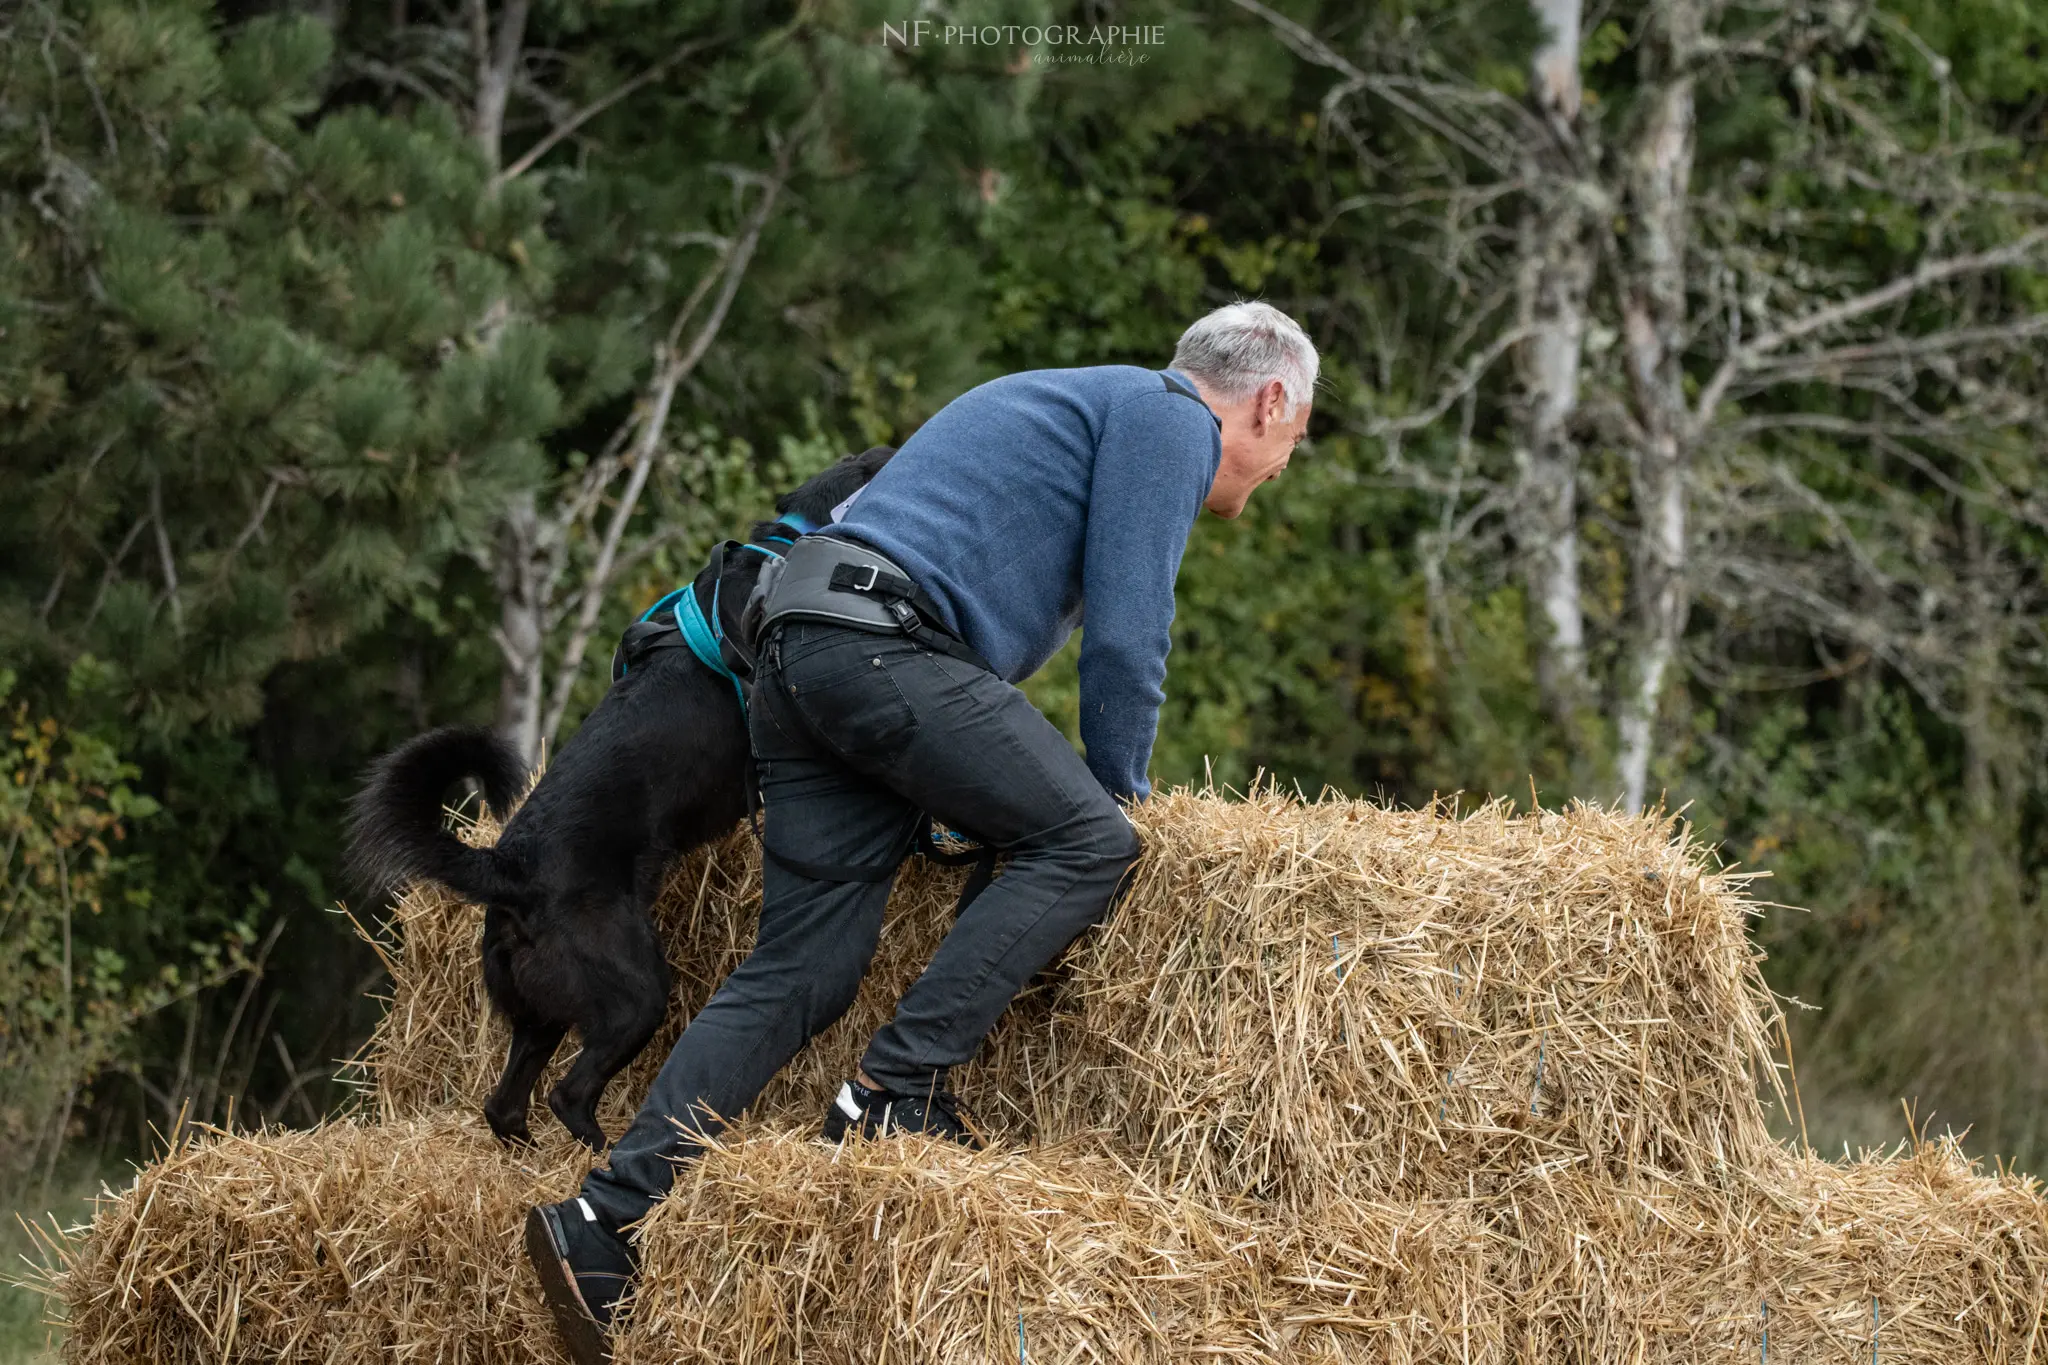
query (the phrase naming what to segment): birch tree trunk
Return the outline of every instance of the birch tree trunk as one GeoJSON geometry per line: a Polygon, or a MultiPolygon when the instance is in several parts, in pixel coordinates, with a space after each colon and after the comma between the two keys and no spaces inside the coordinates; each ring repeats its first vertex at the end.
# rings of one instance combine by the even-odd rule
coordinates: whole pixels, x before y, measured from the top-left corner
{"type": "Polygon", "coordinates": [[[1529,334],[1518,353],[1522,390],[1519,489],[1513,503],[1513,530],[1528,603],[1541,701],[1576,753],[1580,718],[1593,696],[1587,673],[1576,516],[1578,451],[1570,428],[1578,405],[1581,359],[1595,259],[1581,177],[1578,0],[1543,0],[1537,7],[1551,35],[1534,58],[1532,91],[1541,119],[1529,125],[1524,171],[1536,202],[1524,225],[1519,310],[1529,334]]]}
{"type": "Polygon", "coordinates": [[[465,9],[476,72],[474,101],[471,113],[472,134],[494,171],[501,163],[504,120],[517,68],[522,56],[529,0],[505,0],[494,29],[486,0],[466,0],[465,9]]]}
{"type": "MultiPolygon", "coordinates": [[[[677,310],[664,338],[655,344],[651,374],[630,414],[581,474],[545,491],[539,503],[529,494],[509,506],[494,553],[493,572],[501,603],[497,640],[503,667],[498,727],[532,766],[560,727],[611,585],[632,556],[621,552],[625,534],[655,466],[670,457],[664,441],[676,394],[716,341],[751,262],[762,231],[775,211],[803,133],[776,140],[775,162],[768,174],[734,173],[741,191],[753,190],[753,202],[733,236],[716,241],[721,251],[677,310]],[[565,623],[568,628],[550,684],[549,645],[551,636],[565,623]],[[575,544],[595,542],[589,561],[570,564],[575,544]]],[[[634,547],[641,554],[659,543],[658,537],[634,547]]]]}
{"type": "Polygon", "coordinates": [[[498,726],[531,764],[539,755],[545,632],[545,605],[552,592],[553,550],[538,514],[533,493],[519,494],[507,509],[492,559],[493,576],[500,599],[500,620],[495,635],[503,664],[498,726]]]}
{"type": "Polygon", "coordinates": [[[1581,27],[1580,0],[1535,0],[1533,7],[1548,31],[1546,39],[1535,55],[1532,70],[1534,95],[1540,109],[1548,116],[1569,125],[1576,124],[1581,106],[1580,49],[1581,27]]]}
{"type": "MultiPolygon", "coordinates": [[[[719,253],[675,314],[665,337],[654,342],[651,375],[627,418],[580,474],[516,496],[506,508],[489,561],[501,608],[495,633],[502,664],[498,726],[531,766],[560,726],[612,581],[635,554],[621,551],[625,534],[656,465],[668,458],[664,435],[677,393],[717,338],[767,221],[774,211],[804,131],[791,136],[769,135],[775,161],[769,173],[730,170],[737,199],[754,198],[731,237],[699,236],[719,253]],[[566,623],[567,639],[550,677],[550,642],[566,623]],[[593,542],[594,554],[578,556],[577,546],[593,542]]],[[[507,108],[521,77],[530,0],[501,0],[494,17],[489,0],[465,0],[462,11],[474,66],[470,132],[493,170],[489,193],[526,171],[592,118],[673,70],[708,43],[686,41],[661,60],[565,118],[513,163],[505,164],[503,142],[507,108]]],[[[477,335],[491,345],[511,312],[502,298],[488,308],[477,335]]]]}
{"type": "Polygon", "coordinates": [[[1633,490],[1639,525],[1632,566],[1632,620],[1620,679],[1617,766],[1623,804],[1631,811],[1642,810],[1663,694],[1689,609],[1687,476],[1692,432],[1681,367],[1686,319],[1690,181],[1696,133],[1693,66],[1702,42],[1704,0],[1666,0],[1656,6],[1645,46],[1645,113],[1637,126],[1625,168],[1627,231],[1622,247],[1622,343],[1639,435],[1633,455],[1633,490]]]}

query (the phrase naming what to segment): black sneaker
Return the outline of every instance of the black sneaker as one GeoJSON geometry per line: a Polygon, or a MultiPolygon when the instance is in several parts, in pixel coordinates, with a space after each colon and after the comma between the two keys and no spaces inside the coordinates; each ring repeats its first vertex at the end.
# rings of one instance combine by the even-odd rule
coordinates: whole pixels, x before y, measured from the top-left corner
{"type": "Polygon", "coordinates": [[[577,1197],[562,1203],[532,1207],[526,1220],[526,1248],[565,1346],[578,1365],[602,1365],[612,1359],[607,1339],[616,1305],[638,1272],[637,1257],[629,1244],[608,1230],[585,1199],[577,1197]]]}
{"type": "Polygon", "coordinates": [[[957,1100],[950,1092],[936,1091],[929,1095],[907,1095],[867,1087],[851,1080],[844,1084],[826,1115],[821,1136],[825,1142],[838,1143],[851,1134],[873,1139],[909,1133],[940,1135],[977,1151],[984,1145],[959,1114],[957,1100]]]}

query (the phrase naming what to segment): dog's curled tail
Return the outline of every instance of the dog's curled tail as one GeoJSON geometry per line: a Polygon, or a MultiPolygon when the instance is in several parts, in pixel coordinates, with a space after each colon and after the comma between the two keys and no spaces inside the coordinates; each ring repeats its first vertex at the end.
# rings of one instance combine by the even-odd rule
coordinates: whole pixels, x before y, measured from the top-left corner
{"type": "Polygon", "coordinates": [[[507,905],[523,899],[525,877],[497,850],[468,847],[443,824],[443,800],[450,787],[464,778],[476,779],[494,816],[507,819],[525,787],[528,774],[519,755],[505,739],[484,727],[448,726],[417,737],[374,762],[350,808],[347,868],[360,883],[383,893],[412,880],[435,880],[474,902],[507,905]]]}

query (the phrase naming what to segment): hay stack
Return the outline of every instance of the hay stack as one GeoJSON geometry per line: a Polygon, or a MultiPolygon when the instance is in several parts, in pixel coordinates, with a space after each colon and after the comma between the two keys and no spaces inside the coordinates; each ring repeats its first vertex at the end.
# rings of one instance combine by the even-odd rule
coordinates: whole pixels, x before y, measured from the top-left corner
{"type": "Polygon", "coordinates": [[[65,1359],[84,1364],[390,1360],[458,1362],[565,1361],[520,1246],[520,1217],[534,1201],[567,1197],[587,1166],[568,1144],[520,1164],[506,1158],[480,1122],[445,1118],[379,1127],[338,1121],[313,1132],[219,1135],[187,1144],[142,1170],[130,1188],[101,1202],[89,1236],[67,1247],[54,1285],[69,1310],[65,1359]]]}
{"type": "Polygon", "coordinates": [[[1273,795],[1235,803],[1178,794],[1147,809],[1147,859],[1128,903],[1074,961],[1074,1012],[1054,1027],[1057,1083],[1029,1087],[1041,1131],[1110,1127],[1172,1182],[1190,1181],[1217,1196],[1256,1195],[1306,1211],[1359,1198],[1424,1197],[1450,1187],[1468,1193],[1542,1162],[1714,1184],[1771,1147],[1756,1091],[1769,1070],[1767,1035],[1776,1015],[1746,935],[1741,880],[1713,873],[1669,825],[1585,809],[1518,819],[1496,804],[1461,819],[1334,801],[1304,806],[1273,795]]]}
{"type": "MultiPolygon", "coordinates": [[[[1638,1186],[1533,1172],[1511,1196],[1360,1201],[1311,1221],[1241,1206],[1227,1211],[1148,1184],[1110,1148],[1089,1144],[976,1154],[916,1140],[830,1150],[794,1132],[753,1130],[699,1162],[644,1230],[645,1286],[616,1347],[621,1365],[818,1361],[975,1365],[1016,1359],[1020,1324],[1029,1361],[1399,1362],[1483,1365],[1533,1361],[1709,1362],[1760,1358],[1768,1328],[1771,1361],[1868,1361],[1874,1329],[1885,1362],[2022,1362],[2039,1353],[2048,1249],[2043,1200],[2031,1182],[1979,1177],[1951,1143],[1926,1144],[1906,1158],[1841,1165],[1790,1157],[1710,1198],[1672,1184],[1638,1186]]],[[[106,1207],[62,1278],[74,1316],[69,1358],[79,1362],[559,1361],[516,1242],[526,1206],[573,1189],[583,1163],[567,1145],[517,1170],[475,1125],[440,1122],[217,1138],[178,1151],[106,1207]]]]}
{"type": "MultiPolygon", "coordinates": [[[[1441,1172],[1491,1179],[1541,1160],[1591,1161],[1614,1174],[1641,1168],[1712,1182],[1771,1145],[1757,1100],[1775,1014],[1747,937],[1740,879],[1713,873],[1669,825],[1589,809],[1517,819],[1496,804],[1461,819],[1337,800],[1305,805],[1270,793],[1242,802],[1178,793],[1149,802],[1139,817],[1148,850],[1134,887],[1107,925],[1068,954],[1058,980],[1015,1008],[958,1083],[987,1129],[1014,1141],[1053,1141],[1111,1128],[1167,1183],[1192,1181],[1213,1197],[1262,1196],[1309,1208],[1326,1199],[1427,1193],[1441,1172]]],[[[398,906],[393,1005],[366,1058],[388,1117],[481,1105],[503,1059],[504,1034],[485,1014],[476,961],[481,912],[424,889],[398,906]]],[[[658,910],[679,982],[669,1022],[602,1111],[609,1131],[620,1130],[682,1025],[747,949],[759,896],[757,853],[740,834],[681,866],[658,910]]],[[[805,1053],[756,1108],[764,1116],[813,1122],[948,926],[960,876],[912,865],[901,880],[871,976],[850,1015],[805,1053]]]]}
{"type": "MultiPolygon", "coordinates": [[[[356,1065],[373,1083],[378,1111],[387,1121],[416,1118],[454,1109],[479,1113],[502,1068],[510,1032],[488,1011],[479,967],[483,912],[435,886],[419,886],[399,899],[379,946],[394,979],[390,1006],[356,1065]]],[[[752,946],[760,898],[758,851],[749,835],[739,831],[679,862],[654,910],[675,979],[667,1021],[634,1063],[608,1088],[599,1120],[614,1138],[626,1126],[683,1027],[752,946]]],[[[882,932],[873,971],[849,1015],[797,1059],[761,1099],[760,1113],[818,1118],[897,996],[908,986],[950,924],[962,874],[936,871],[916,861],[905,869],[882,932]]],[[[543,1096],[574,1060],[573,1045],[562,1048],[536,1094],[543,1096]]],[[[537,1099],[531,1118],[535,1133],[562,1133],[559,1124],[537,1099]]],[[[496,830],[485,824],[468,832],[487,843],[496,830]]]]}
{"type": "MultiPolygon", "coordinates": [[[[1669,824],[1582,810],[1517,819],[1495,806],[1464,817],[1262,795],[1241,803],[1179,793],[1142,809],[1148,856],[1125,904],[1009,1015],[959,1085],[1001,1146],[979,1155],[912,1141],[832,1150],[804,1141],[829,1095],[949,923],[958,874],[907,870],[861,1000],[682,1182],[644,1229],[645,1287],[618,1347],[621,1361],[993,1362],[1027,1360],[1336,1362],[1721,1361],[1760,1358],[1769,1306],[1770,1360],[1869,1360],[1873,1319],[1884,1361],[2048,1360],[2048,1206],[2034,1182],[1978,1175],[1951,1143],[1843,1166],[1795,1157],[1770,1142],[1758,1096],[1776,1016],[1745,932],[1748,900],[1669,824]]],[[[553,1147],[522,1169],[469,1119],[495,1079],[505,1041],[481,1006],[475,910],[422,890],[397,908],[392,1008],[367,1055],[382,1123],[212,1142],[174,1154],[103,1211],[62,1277],[76,1361],[331,1360],[377,1353],[432,1360],[554,1359],[515,1243],[525,1207],[573,1187],[583,1162],[542,1110],[535,1129],[553,1147]]],[[[680,981],[668,1031],[613,1090],[603,1120],[616,1133],[686,1017],[747,948],[758,890],[751,846],[738,835],[680,868],[658,910],[680,981]]]]}
{"type": "Polygon", "coordinates": [[[1629,1189],[1592,1182],[1532,1183],[1503,1237],[1500,1275],[1511,1284],[1551,1283],[1518,1312],[1538,1359],[1578,1350],[1589,1359],[1722,1360],[1756,1357],[1779,1361],[1870,1361],[1874,1335],[1883,1361],[2022,1361],[2043,1352],[2044,1277],[2048,1277],[2048,1231],[2040,1189],[2034,1181],[1980,1176],[1951,1140],[1922,1144],[1906,1155],[1841,1164],[1790,1156],[1713,1198],[1685,1188],[1629,1189]]]}
{"type": "Polygon", "coordinates": [[[630,1365],[785,1360],[942,1362],[963,1365],[1018,1359],[1021,1336],[1028,1359],[1145,1362],[1204,1357],[1262,1359],[1258,1317],[1264,1285],[1258,1236],[1246,1221],[1149,1188],[1108,1155],[1083,1144],[1052,1150],[975,1153],[924,1138],[830,1149],[786,1130],[725,1147],[698,1163],[645,1228],[645,1287],[616,1355],[630,1365]]]}
{"type": "Polygon", "coordinates": [[[1766,1360],[1805,1362],[1869,1362],[1874,1334],[1887,1362],[2021,1362],[2047,1354],[2048,1208],[2035,1181],[1982,1176],[1948,1139],[1891,1156],[1841,1164],[1788,1155],[1710,1195],[1678,1184],[1532,1175],[1503,1197],[1433,1200],[1405,1206],[1368,1201],[1274,1239],[1275,1279],[1290,1289],[1294,1322],[1311,1324],[1294,1343],[1297,1358],[1343,1360],[1686,1362],[1766,1360]],[[1465,1259],[1446,1267],[1425,1249],[1423,1283],[1398,1283],[1418,1262],[1410,1241],[1419,1232],[1442,1244],[1463,1236],[1465,1259]]]}

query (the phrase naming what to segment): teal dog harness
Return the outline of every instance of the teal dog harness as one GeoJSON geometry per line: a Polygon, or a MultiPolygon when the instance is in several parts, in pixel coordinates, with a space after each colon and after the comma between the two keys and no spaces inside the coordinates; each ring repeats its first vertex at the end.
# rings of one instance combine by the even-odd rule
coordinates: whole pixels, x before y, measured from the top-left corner
{"type": "MultiPolygon", "coordinates": [[[[623,635],[614,657],[613,681],[623,678],[634,663],[642,661],[648,654],[665,648],[686,647],[706,667],[732,684],[744,714],[748,708],[744,682],[751,671],[751,659],[725,633],[720,603],[725,572],[733,554],[752,552],[774,562],[783,559],[782,551],[758,542],[725,542],[715,549],[708,566],[711,570],[709,610],[699,597],[694,580],[659,598],[623,635]],[[672,614],[672,622],[659,619],[664,613],[672,614]]],[[[805,528],[784,517],[782,525],[790,527],[791,535],[763,535],[760,540],[788,548],[805,528]]]]}

